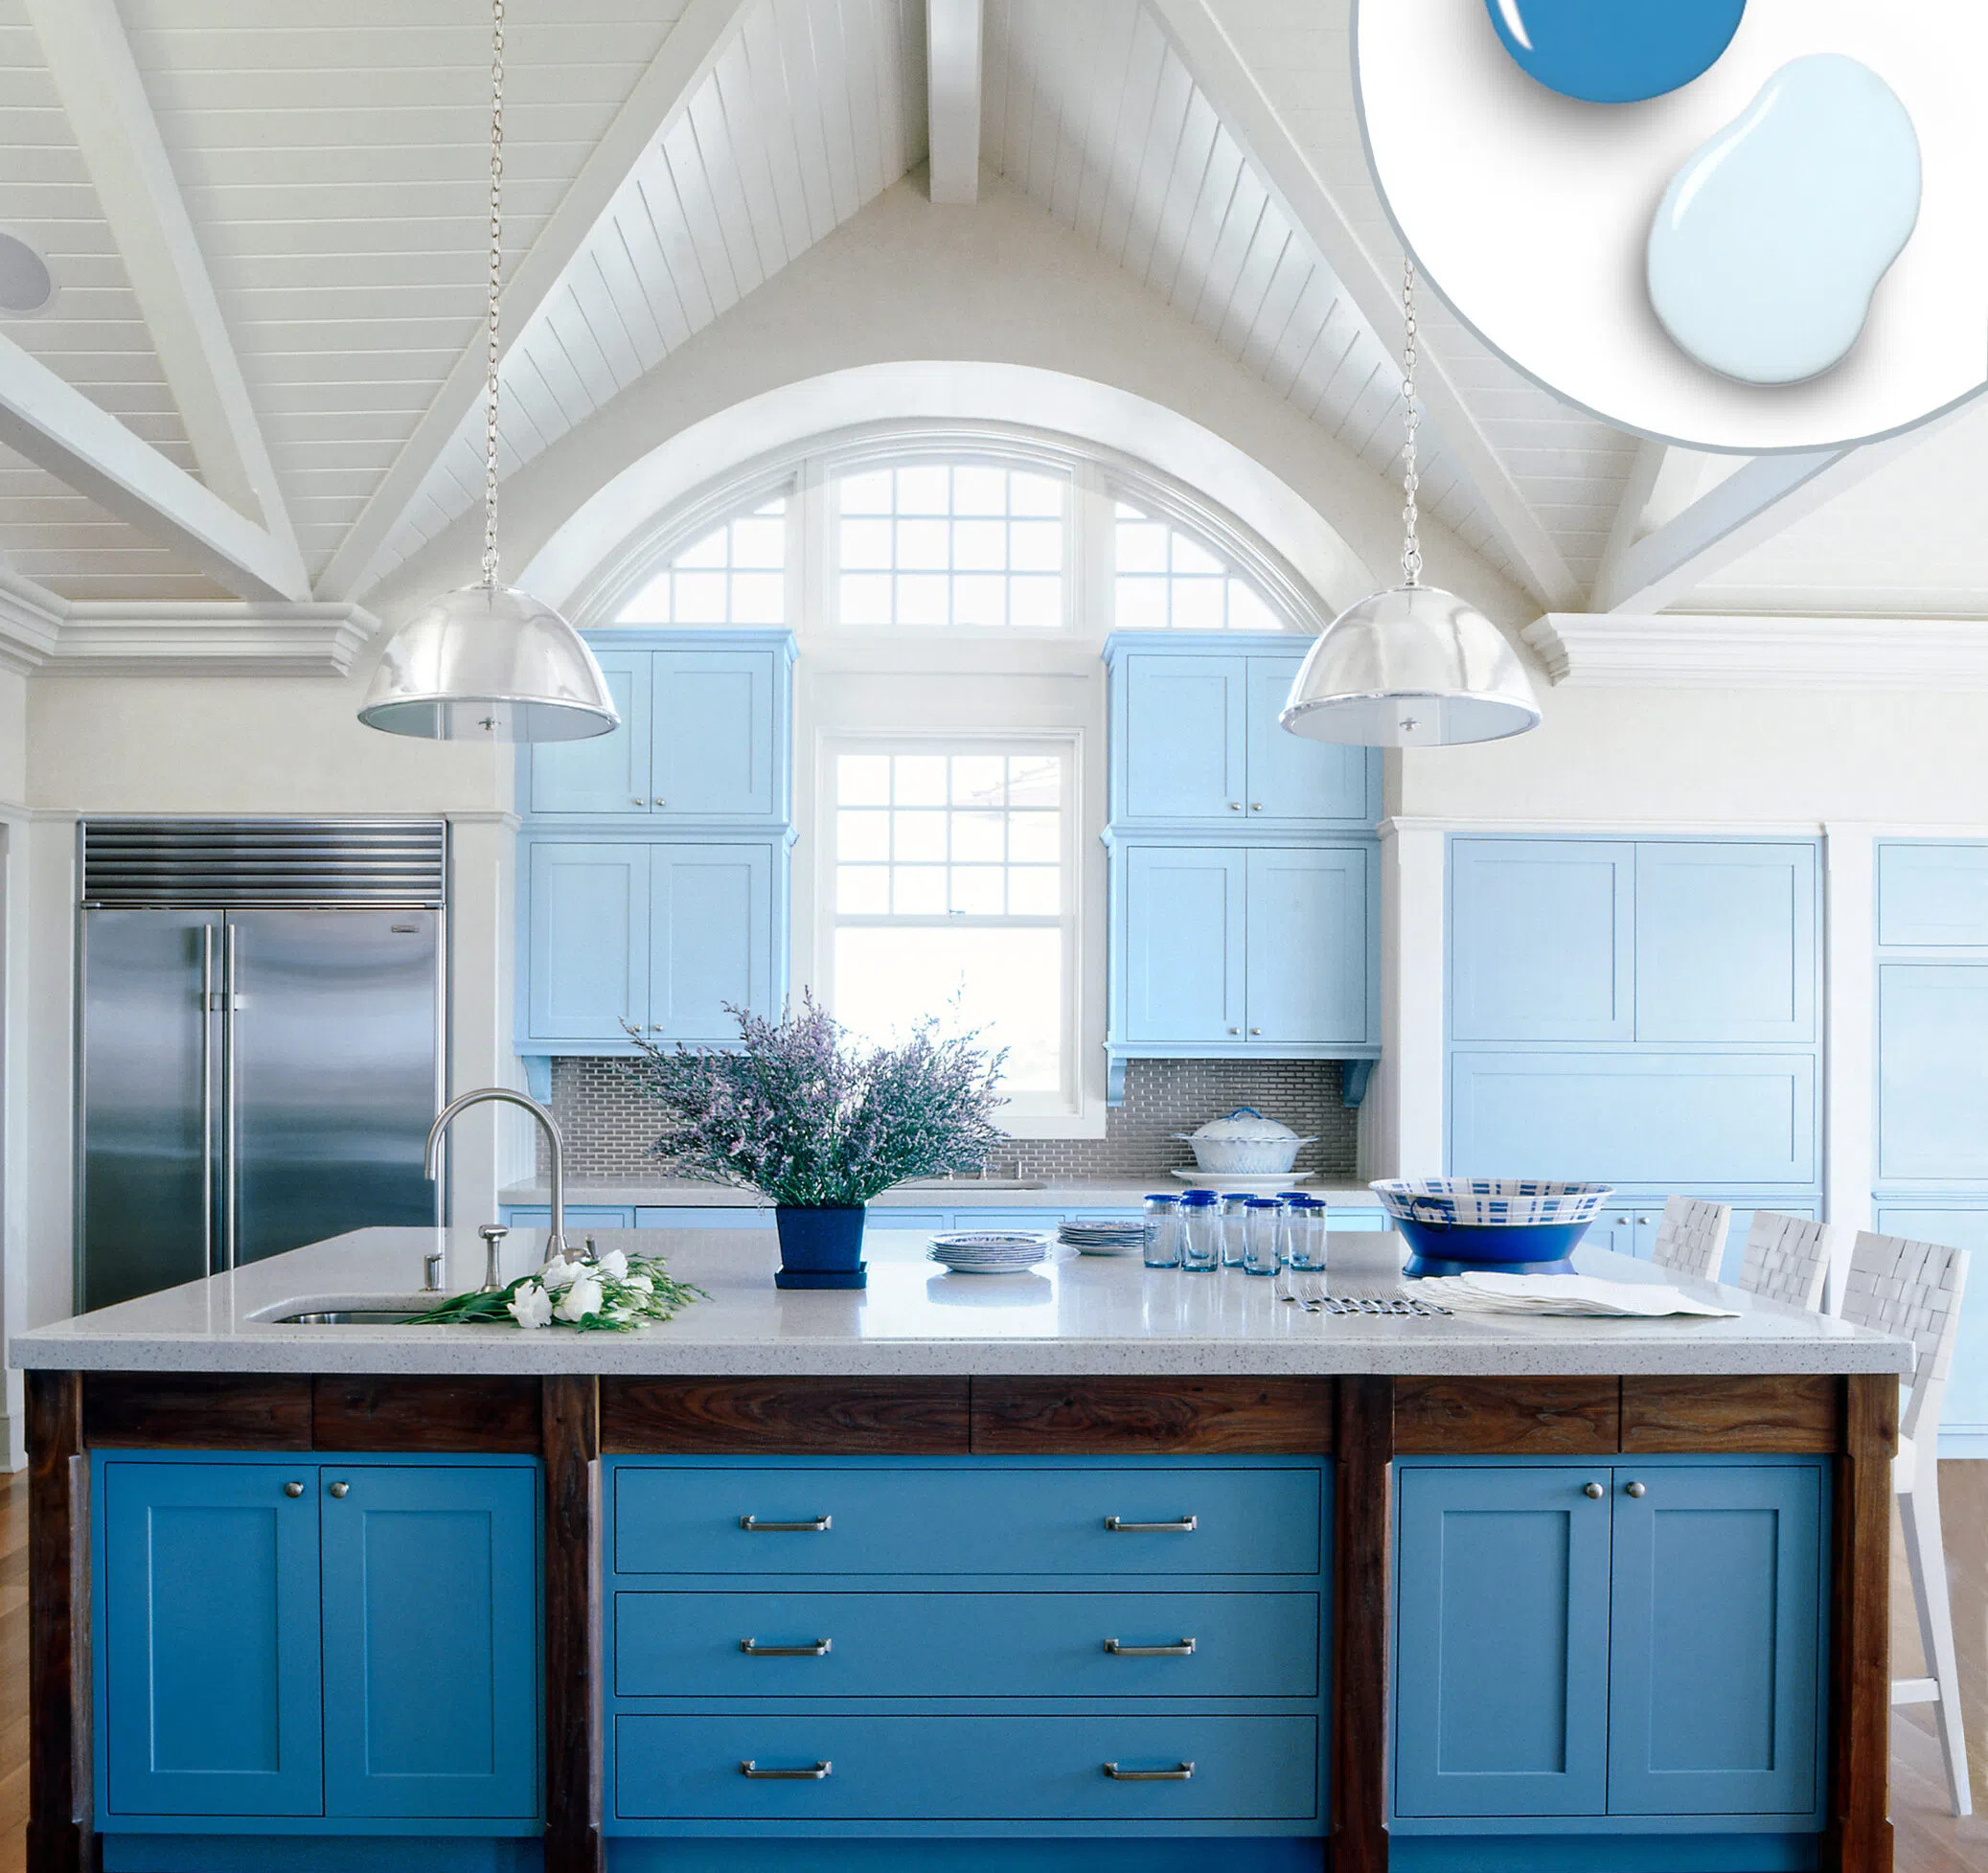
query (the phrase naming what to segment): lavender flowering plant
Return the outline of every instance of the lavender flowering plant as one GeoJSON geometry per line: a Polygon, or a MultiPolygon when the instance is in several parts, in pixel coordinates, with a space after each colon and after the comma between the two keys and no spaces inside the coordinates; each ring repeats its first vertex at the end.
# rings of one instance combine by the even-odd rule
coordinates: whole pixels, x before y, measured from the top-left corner
{"type": "Polygon", "coordinates": [[[668,1115],[653,1151],[672,1169],[695,1180],[755,1190],[779,1206],[857,1206],[903,1181],[970,1167],[985,1159],[1003,1139],[992,1119],[1005,1051],[986,1052],[973,1032],[943,1037],[930,1017],[892,1044],[866,1048],[807,994],[777,1022],[737,1008],[728,1009],[741,1027],[738,1049],[661,1048],[632,1034],[641,1056],[625,1071],[668,1115]]]}

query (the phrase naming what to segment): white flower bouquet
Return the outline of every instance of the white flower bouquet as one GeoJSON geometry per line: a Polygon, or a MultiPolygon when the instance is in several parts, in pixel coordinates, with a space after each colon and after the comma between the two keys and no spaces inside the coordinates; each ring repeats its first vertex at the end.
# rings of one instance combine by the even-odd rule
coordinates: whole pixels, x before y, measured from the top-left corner
{"type": "Polygon", "coordinates": [[[682,1307],[708,1296],[702,1290],[670,1276],[661,1258],[630,1257],[617,1249],[595,1258],[553,1263],[496,1291],[457,1295],[407,1323],[415,1325],[507,1323],[528,1329],[563,1325],[581,1331],[628,1331],[646,1323],[670,1321],[682,1307]]]}

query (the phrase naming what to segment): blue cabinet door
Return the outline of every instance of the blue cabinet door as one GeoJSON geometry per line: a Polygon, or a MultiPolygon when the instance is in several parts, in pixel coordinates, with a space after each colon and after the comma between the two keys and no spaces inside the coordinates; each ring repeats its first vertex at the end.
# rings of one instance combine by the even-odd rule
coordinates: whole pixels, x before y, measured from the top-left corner
{"type": "Polygon", "coordinates": [[[637,814],[651,811],[651,680],[650,653],[606,651],[596,654],[621,720],[620,726],[606,735],[575,742],[536,745],[529,752],[529,803],[534,813],[637,814]]]}
{"type": "Polygon", "coordinates": [[[1404,1816],[1600,1815],[1606,1801],[1609,1664],[1610,1471],[1605,1465],[1405,1467],[1400,1473],[1394,1807],[1404,1816]],[[1596,1500],[1583,1494],[1595,1481],[1604,1485],[1596,1500]]]}
{"type": "Polygon", "coordinates": [[[1247,818],[1331,820],[1370,827],[1379,813],[1370,784],[1377,771],[1377,752],[1363,747],[1322,742],[1291,734],[1280,725],[1279,717],[1304,657],[1257,654],[1248,656],[1246,675],[1247,720],[1247,818]]]}
{"type": "Polygon", "coordinates": [[[1988,949],[1988,845],[1980,842],[1881,841],[1877,856],[1878,942],[1882,946],[1988,949]]]}
{"type": "Polygon", "coordinates": [[[1245,1009],[1245,854],[1238,849],[1135,847],[1126,851],[1122,937],[1125,947],[1123,1039],[1129,1042],[1214,1042],[1242,1038],[1245,1009]]]}
{"type": "Polygon", "coordinates": [[[1451,853],[1451,1032],[1455,1040],[1626,1040],[1634,1038],[1635,846],[1628,843],[1527,839],[1454,839],[1451,853]]]}
{"type": "Polygon", "coordinates": [[[726,1009],[739,1006],[760,1014],[771,1013],[774,937],[771,900],[773,852],[770,846],[748,844],[656,845],[650,850],[648,1034],[661,1040],[737,1039],[737,1022],[726,1009]]]}
{"type": "Polygon", "coordinates": [[[1800,1043],[1815,1039],[1817,978],[1817,854],[1812,843],[1645,842],[1637,848],[1635,881],[1635,1038],[1644,1042],[1800,1043]]]}
{"type": "Polygon", "coordinates": [[[528,1818],[537,1814],[539,1665],[536,1464],[404,1467],[327,1464],[322,1474],[324,1669],[324,1742],[327,1812],[338,1816],[528,1818]]]}
{"type": "Polygon", "coordinates": [[[1376,860],[1369,846],[1250,850],[1246,856],[1245,1024],[1250,1040],[1320,1045],[1358,1044],[1378,1039],[1378,985],[1370,971],[1370,872],[1376,860]]]}
{"type": "Polygon", "coordinates": [[[1123,797],[1115,806],[1114,818],[1146,820],[1244,820],[1247,781],[1247,660],[1240,656],[1182,655],[1156,652],[1129,654],[1122,665],[1123,702],[1121,712],[1123,797]]]}
{"type": "Polygon", "coordinates": [[[1622,1465],[1615,1472],[1609,1742],[1609,1812],[1614,1815],[1810,1815],[1819,1802],[1818,1670],[1824,1652],[1821,1569],[1823,1536],[1821,1473],[1818,1465],[1732,1465],[1645,1469],[1622,1465]]]}
{"type": "Polygon", "coordinates": [[[652,805],[664,817],[770,817],[776,805],[776,657],[768,651],[657,651],[653,656],[652,805]]]}
{"type": "Polygon", "coordinates": [[[1885,962],[1879,967],[1878,1176],[1888,1182],[1941,1182],[1988,1178],[1988,965],[1972,963],[1885,962]]]}
{"type": "Polygon", "coordinates": [[[530,1039],[625,1040],[623,1022],[645,1023],[649,1016],[649,847],[630,843],[588,843],[536,838],[526,843],[528,922],[527,1020],[530,1039]]]}
{"type": "Polygon", "coordinates": [[[105,1804],[111,1816],[308,1816],[324,1813],[320,1716],[319,1504],[313,1463],[231,1464],[111,1461],[102,1468],[103,1720],[105,1804]]]}
{"type": "Polygon", "coordinates": [[[1974,1206],[1884,1203],[1877,1209],[1875,1226],[1880,1233],[1969,1249],[1974,1258],[1962,1298],[1960,1327],[1942,1407],[1942,1426],[1949,1430],[1988,1437],[1988,1207],[1977,1199],[1974,1206]]]}

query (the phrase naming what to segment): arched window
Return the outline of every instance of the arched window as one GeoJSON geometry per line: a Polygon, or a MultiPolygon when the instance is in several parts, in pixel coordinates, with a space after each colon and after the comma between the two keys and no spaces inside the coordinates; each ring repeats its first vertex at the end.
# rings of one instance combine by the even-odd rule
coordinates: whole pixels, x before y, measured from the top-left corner
{"type": "Polygon", "coordinates": [[[1183,529],[1121,500],[1115,504],[1113,608],[1115,629],[1278,630],[1283,625],[1255,588],[1207,545],[1183,529]]]}
{"type": "Polygon", "coordinates": [[[733,516],[673,555],[623,608],[615,622],[631,625],[717,626],[778,626],[786,622],[787,497],[783,494],[733,516]]]}

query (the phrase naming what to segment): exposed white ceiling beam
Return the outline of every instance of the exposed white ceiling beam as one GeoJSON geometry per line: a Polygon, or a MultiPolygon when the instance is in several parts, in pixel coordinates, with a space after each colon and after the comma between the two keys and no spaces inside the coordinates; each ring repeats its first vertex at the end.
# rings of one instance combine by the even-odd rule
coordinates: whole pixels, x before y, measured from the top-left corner
{"type": "Polygon", "coordinates": [[[294,542],[280,542],[212,490],[180,468],[5,335],[0,333],[0,441],[152,537],[177,550],[227,589],[245,599],[305,601],[311,595],[294,542]]]}
{"type": "Polygon", "coordinates": [[[977,200],[982,84],[983,0],[927,0],[929,196],[935,204],[971,205],[977,200]]]}
{"type": "MultiPolygon", "coordinates": [[[[636,163],[672,126],[733,36],[748,0],[692,0],[502,289],[502,348],[507,354],[538,308],[549,299],[636,163]]],[[[369,578],[374,560],[485,389],[488,340],[480,326],[454,364],[445,383],[331,560],[318,586],[328,599],[353,599],[369,578]]]]}
{"type": "Polygon", "coordinates": [[[287,511],[194,230],[114,0],[26,0],[72,133],[79,144],[205,482],[217,494],[263,527],[275,546],[301,561],[287,511]]]}
{"type": "MultiPolygon", "coordinates": [[[[1149,0],[1191,72],[1294,224],[1303,230],[1352,298],[1365,323],[1392,346],[1401,320],[1400,283],[1392,255],[1383,263],[1366,248],[1204,0],[1149,0]]],[[[1418,392],[1443,442],[1469,477],[1534,595],[1553,607],[1568,608],[1582,602],[1581,588],[1550,536],[1474,417],[1457,381],[1429,344],[1426,328],[1419,346],[1418,392]]]]}

